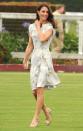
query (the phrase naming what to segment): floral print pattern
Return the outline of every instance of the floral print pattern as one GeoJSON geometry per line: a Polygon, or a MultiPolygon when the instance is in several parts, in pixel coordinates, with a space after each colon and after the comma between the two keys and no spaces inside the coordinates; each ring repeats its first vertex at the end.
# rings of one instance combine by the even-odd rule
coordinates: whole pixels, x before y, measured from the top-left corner
{"type": "MultiPolygon", "coordinates": [[[[39,40],[37,31],[36,30],[35,23],[31,24],[30,23],[29,30],[29,34],[31,35],[33,42],[34,47],[31,57],[31,62],[30,77],[31,81],[32,89],[33,90],[39,87],[48,88],[56,87],[56,84],[57,86],[60,82],[59,78],[53,68],[51,53],[50,54],[49,48],[51,41],[53,37],[53,35],[46,41],[43,43],[39,40]]],[[[54,33],[54,30],[51,24],[52,23],[45,23],[47,24],[43,24],[41,28],[41,31],[44,32],[50,29],[52,29],[54,33]]]]}

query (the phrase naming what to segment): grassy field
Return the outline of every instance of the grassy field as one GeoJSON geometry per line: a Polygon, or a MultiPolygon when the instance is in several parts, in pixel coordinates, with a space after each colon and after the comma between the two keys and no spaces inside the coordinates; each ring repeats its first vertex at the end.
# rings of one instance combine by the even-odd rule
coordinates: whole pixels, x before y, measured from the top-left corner
{"type": "Polygon", "coordinates": [[[72,73],[59,73],[59,77],[60,77],[62,83],[60,84],[58,88],[48,91],[45,92],[45,97],[47,105],[52,108],[53,111],[52,112],[53,120],[51,125],[50,126],[46,126],[44,122],[45,120],[43,113],[41,113],[40,118],[40,123],[38,127],[33,129],[28,127],[31,121],[33,115],[35,103],[34,97],[32,95],[30,86],[29,73],[25,73],[7,72],[0,72],[0,131],[44,131],[48,130],[49,131],[83,131],[83,74],[76,73],[78,74],[72,73]]]}

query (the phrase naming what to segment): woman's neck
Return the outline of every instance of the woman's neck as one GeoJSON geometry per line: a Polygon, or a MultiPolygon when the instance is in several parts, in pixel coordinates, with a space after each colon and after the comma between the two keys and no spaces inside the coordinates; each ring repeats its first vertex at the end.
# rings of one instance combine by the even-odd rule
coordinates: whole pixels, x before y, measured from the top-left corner
{"type": "Polygon", "coordinates": [[[39,20],[41,24],[45,24],[49,22],[47,21],[45,21],[39,20]]]}

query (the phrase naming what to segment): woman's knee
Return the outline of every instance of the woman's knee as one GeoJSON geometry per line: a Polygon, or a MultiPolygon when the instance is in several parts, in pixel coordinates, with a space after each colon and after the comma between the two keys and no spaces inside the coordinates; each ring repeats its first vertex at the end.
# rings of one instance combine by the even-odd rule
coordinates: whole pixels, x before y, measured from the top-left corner
{"type": "Polygon", "coordinates": [[[40,96],[44,94],[44,90],[43,87],[38,87],[37,92],[37,96],[40,96]]]}

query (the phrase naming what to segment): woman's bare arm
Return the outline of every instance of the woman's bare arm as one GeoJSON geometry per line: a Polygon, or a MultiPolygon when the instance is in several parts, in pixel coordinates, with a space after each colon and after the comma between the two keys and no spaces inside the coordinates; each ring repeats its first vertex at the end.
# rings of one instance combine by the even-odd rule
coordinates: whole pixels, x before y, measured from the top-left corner
{"type": "Polygon", "coordinates": [[[37,20],[35,21],[36,27],[40,41],[43,42],[47,41],[53,33],[53,30],[51,29],[47,29],[49,30],[43,33],[40,28],[40,24],[41,25],[39,21],[37,20]]]}
{"type": "Polygon", "coordinates": [[[42,30],[38,30],[38,33],[40,41],[43,42],[47,41],[51,36],[53,32],[52,28],[51,30],[50,28],[49,30],[44,33],[40,31],[42,30]]]}
{"type": "Polygon", "coordinates": [[[29,35],[29,40],[28,45],[25,51],[24,59],[23,62],[27,62],[29,59],[34,47],[33,44],[32,39],[29,35]]]}

